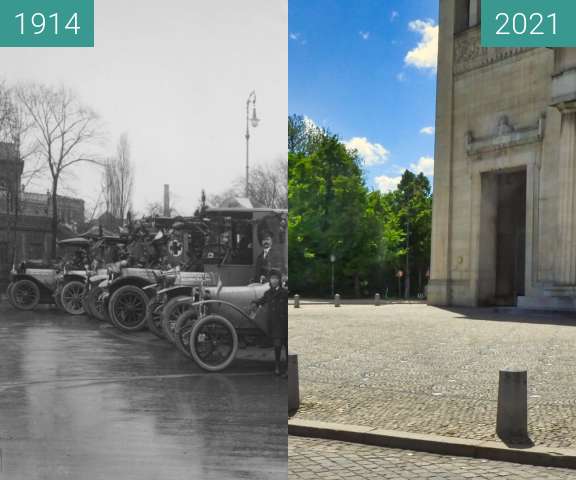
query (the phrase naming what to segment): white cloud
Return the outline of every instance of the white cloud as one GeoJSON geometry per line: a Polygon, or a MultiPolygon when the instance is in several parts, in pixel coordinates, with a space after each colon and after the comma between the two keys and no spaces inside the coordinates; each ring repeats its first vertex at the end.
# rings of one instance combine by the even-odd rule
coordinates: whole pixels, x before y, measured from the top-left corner
{"type": "Polygon", "coordinates": [[[380,176],[376,177],[374,181],[378,189],[383,193],[387,193],[395,190],[400,182],[402,177],[401,176],[393,177],[387,176],[383,175],[385,176],[380,176]]]}
{"type": "Polygon", "coordinates": [[[406,80],[406,76],[404,72],[399,72],[396,76],[397,81],[400,82],[404,82],[406,80]]]}
{"type": "Polygon", "coordinates": [[[307,43],[307,41],[306,40],[300,32],[290,32],[289,35],[290,40],[294,41],[302,45],[306,45],[307,43]]]}
{"type": "Polygon", "coordinates": [[[303,122],[305,126],[306,129],[310,131],[311,130],[318,130],[320,127],[309,117],[305,115],[304,114],[303,122]]]}
{"type": "Polygon", "coordinates": [[[420,34],[421,38],[416,48],[408,52],[405,58],[405,64],[421,69],[430,69],[435,71],[437,67],[438,53],[438,40],[439,26],[435,25],[433,20],[416,20],[409,23],[410,30],[420,34]]]}
{"type": "Polygon", "coordinates": [[[435,132],[435,127],[431,126],[429,126],[421,129],[420,132],[422,134],[429,135],[433,135],[435,132]]]}
{"type": "Polygon", "coordinates": [[[427,176],[433,176],[434,172],[434,157],[420,157],[419,161],[410,165],[410,169],[418,173],[422,173],[427,176]]]}
{"type": "Polygon", "coordinates": [[[365,166],[371,166],[383,163],[388,159],[390,153],[383,145],[376,143],[370,143],[366,137],[355,137],[343,143],[348,147],[348,149],[357,151],[362,158],[365,166]]]}
{"type": "Polygon", "coordinates": [[[397,11],[392,11],[390,17],[390,21],[392,22],[396,20],[399,16],[399,12],[397,11]]]}
{"type": "Polygon", "coordinates": [[[360,37],[364,40],[368,40],[368,39],[370,36],[370,32],[368,32],[360,31],[359,33],[360,37]]]}

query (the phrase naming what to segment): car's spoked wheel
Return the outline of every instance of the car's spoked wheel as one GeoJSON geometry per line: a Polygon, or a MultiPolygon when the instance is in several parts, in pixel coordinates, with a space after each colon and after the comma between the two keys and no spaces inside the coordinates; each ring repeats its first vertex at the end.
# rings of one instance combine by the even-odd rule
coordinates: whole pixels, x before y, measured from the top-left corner
{"type": "Polygon", "coordinates": [[[190,349],[192,357],[200,367],[208,371],[214,372],[223,370],[229,366],[235,358],[238,348],[238,336],[236,330],[229,320],[218,315],[208,315],[194,323],[190,336],[190,349]]]}
{"type": "Polygon", "coordinates": [[[63,287],[60,294],[60,301],[63,309],[70,315],[83,315],[85,312],[83,302],[85,287],[85,283],[77,280],[73,280],[66,283],[63,287]]]}
{"type": "Polygon", "coordinates": [[[191,308],[184,312],[177,320],[174,329],[174,342],[179,350],[188,357],[192,357],[190,350],[190,337],[193,325],[198,318],[198,308],[191,308]]]}
{"type": "Polygon", "coordinates": [[[146,320],[146,324],[149,330],[153,333],[160,338],[165,338],[162,328],[162,311],[165,305],[164,299],[160,296],[156,296],[148,303],[147,307],[146,320]]]}
{"type": "Polygon", "coordinates": [[[174,343],[175,341],[174,334],[174,330],[177,320],[182,314],[190,309],[193,302],[193,298],[185,296],[180,296],[172,299],[168,302],[162,311],[162,329],[165,337],[174,343]]]}
{"type": "Polygon", "coordinates": [[[40,289],[33,281],[26,279],[22,279],[14,282],[9,292],[11,298],[11,302],[17,309],[24,310],[33,310],[38,304],[40,300],[40,289]]]}
{"type": "Polygon", "coordinates": [[[108,310],[111,322],[119,329],[128,332],[137,331],[143,329],[146,325],[146,313],[148,298],[145,292],[137,286],[127,285],[120,288],[113,293],[109,301],[108,310]]]}
{"type": "Polygon", "coordinates": [[[106,321],[106,314],[104,302],[105,290],[98,286],[95,287],[91,288],[89,292],[85,295],[84,302],[84,306],[86,311],[94,318],[100,321],[106,321]]]}

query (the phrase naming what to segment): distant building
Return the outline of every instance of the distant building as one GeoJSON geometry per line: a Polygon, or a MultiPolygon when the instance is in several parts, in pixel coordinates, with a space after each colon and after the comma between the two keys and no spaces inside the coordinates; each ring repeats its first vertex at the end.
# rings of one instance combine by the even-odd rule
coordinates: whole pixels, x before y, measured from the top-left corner
{"type": "MultiPolygon", "coordinates": [[[[48,260],[51,241],[51,223],[52,209],[50,193],[40,194],[22,191],[21,182],[24,163],[21,159],[16,145],[0,142],[0,285],[5,283],[14,260],[18,261],[26,258],[48,260]]],[[[59,237],[64,238],[75,234],[84,225],[84,201],[80,199],[59,196],[59,237]]]]}

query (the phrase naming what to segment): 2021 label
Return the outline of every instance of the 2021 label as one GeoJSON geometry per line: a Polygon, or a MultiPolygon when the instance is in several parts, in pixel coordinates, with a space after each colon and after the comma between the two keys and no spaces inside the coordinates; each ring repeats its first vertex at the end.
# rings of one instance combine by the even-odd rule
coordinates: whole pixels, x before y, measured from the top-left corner
{"type": "Polygon", "coordinates": [[[481,0],[481,46],[486,47],[576,47],[576,30],[573,26],[576,16],[576,2],[572,0],[481,0]]]}

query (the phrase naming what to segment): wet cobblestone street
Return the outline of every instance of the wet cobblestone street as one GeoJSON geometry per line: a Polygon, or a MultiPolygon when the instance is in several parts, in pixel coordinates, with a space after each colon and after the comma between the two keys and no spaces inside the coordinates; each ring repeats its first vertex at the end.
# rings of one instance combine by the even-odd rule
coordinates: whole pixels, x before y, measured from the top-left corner
{"type": "Polygon", "coordinates": [[[47,308],[32,313],[16,312],[2,304],[0,314],[0,478],[20,480],[51,479],[180,479],[185,478],[220,479],[286,479],[286,381],[272,376],[270,362],[241,359],[223,373],[208,375],[169,345],[146,332],[134,335],[121,334],[108,324],[99,324],[84,317],[72,317],[47,308]]]}

